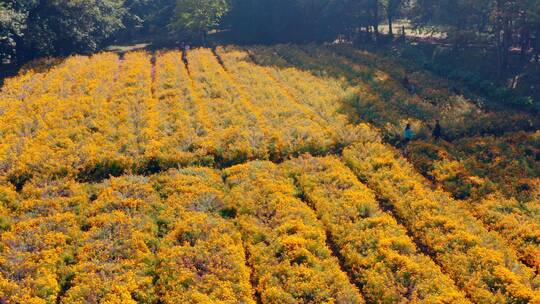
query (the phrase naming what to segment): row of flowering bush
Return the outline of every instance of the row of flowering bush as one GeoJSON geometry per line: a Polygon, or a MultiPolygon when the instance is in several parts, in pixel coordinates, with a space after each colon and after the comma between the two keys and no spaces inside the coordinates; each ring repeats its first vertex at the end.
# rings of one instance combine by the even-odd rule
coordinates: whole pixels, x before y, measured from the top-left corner
{"type": "Polygon", "coordinates": [[[496,231],[516,250],[518,255],[523,262],[531,267],[534,267],[537,272],[540,270],[540,242],[538,238],[540,234],[540,210],[537,204],[538,200],[525,203],[520,202],[514,198],[507,198],[499,194],[492,194],[472,203],[472,212],[476,216],[491,230],[496,231]]]}
{"type": "Polygon", "coordinates": [[[256,64],[255,68],[267,78],[280,93],[285,95],[286,99],[293,103],[303,112],[316,122],[323,125],[327,132],[330,132],[332,141],[339,147],[345,146],[356,140],[357,135],[353,126],[350,125],[350,121],[345,108],[344,110],[342,101],[353,93],[342,86],[340,82],[322,75],[318,76],[291,66],[270,49],[265,47],[251,47],[245,50],[248,54],[249,60],[245,58],[246,54],[241,55],[245,61],[256,64]]]}
{"type": "Polygon", "coordinates": [[[271,158],[277,159],[285,157],[297,151],[310,151],[315,152],[328,150],[333,144],[329,126],[317,116],[303,107],[299,106],[296,100],[292,100],[281,90],[277,89],[277,84],[265,75],[262,68],[249,63],[248,53],[231,50],[227,52],[219,48],[219,55],[234,81],[242,90],[253,104],[261,113],[267,123],[264,127],[269,128],[272,147],[270,151],[271,158]]]}
{"type": "Polygon", "coordinates": [[[9,97],[5,102],[2,96],[0,103],[6,108],[0,119],[0,128],[4,138],[0,144],[0,166],[3,177],[8,176],[15,179],[24,177],[35,173],[52,175],[80,169],[92,156],[87,154],[96,149],[97,145],[89,138],[95,120],[91,113],[98,112],[110,91],[111,81],[118,66],[114,60],[116,56],[108,55],[97,55],[91,58],[81,57],[72,57],[61,65],[51,70],[41,81],[43,87],[30,93],[19,101],[9,102],[9,97]],[[87,97],[82,98],[81,93],[87,97]]]}
{"type": "Polygon", "coordinates": [[[160,232],[164,237],[157,255],[159,262],[156,271],[157,276],[156,287],[163,303],[255,303],[250,281],[250,271],[246,264],[246,259],[241,235],[232,222],[226,220],[227,210],[225,204],[226,190],[219,171],[205,168],[187,168],[173,171],[155,177],[152,183],[164,202],[164,208],[160,214],[160,232]]]}
{"type": "Polygon", "coordinates": [[[526,264],[537,269],[540,265],[539,255],[540,249],[540,244],[537,240],[540,230],[540,214],[537,209],[536,203],[540,197],[540,182],[534,165],[535,159],[533,140],[534,135],[523,134],[510,134],[498,139],[491,137],[464,139],[453,144],[447,143],[434,143],[419,141],[412,142],[406,149],[407,156],[419,171],[441,185],[455,197],[469,199],[462,204],[464,208],[469,210],[489,229],[498,232],[516,251],[520,259],[526,264]]]}
{"type": "Polygon", "coordinates": [[[219,63],[210,50],[206,49],[199,49],[189,52],[188,57],[190,74],[193,79],[193,90],[198,102],[200,114],[199,119],[206,128],[204,147],[212,154],[216,155],[228,164],[235,163],[257,158],[268,159],[268,147],[269,139],[262,128],[264,124],[264,120],[259,114],[239,92],[235,86],[225,78],[224,72],[220,67],[219,63]]]}
{"type": "Polygon", "coordinates": [[[281,172],[276,164],[258,161],[236,166],[225,170],[226,184],[231,188],[228,203],[236,209],[236,221],[242,232],[248,255],[248,263],[253,269],[252,282],[262,303],[363,303],[363,299],[356,287],[350,283],[346,274],[340,269],[338,261],[327,246],[324,229],[311,209],[295,196],[298,194],[291,179],[281,172]]]}
{"type": "Polygon", "coordinates": [[[346,266],[353,275],[354,280],[361,286],[366,299],[373,303],[393,303],[414,302],[437,303],[469,303],[452,282],[429,258],[419,252],[412,240],[407,235],[407,231],[391,216],[380,209],[373,192],[357,180],[356,176],[336,157],[315,158],[311,157],[303,157],[284,164],[283,169],[295,178],[307,201],[314,209],[331,236],[336,246],[343,257],[346,266]]]}
{"type": "Polygon", "coordinates": [[[151,139],[153,144],[148,158],[150,162],[154,157],[156,168],[149,168],[150,172],[181,165],[212,162],[211,157],[202,147],[202,136],[205,132],[197,118],[196,104],[191,90],[190,79],[182,59],[182,54],[177,51],[157,53],[155,60],[154,75],[154,97],[156,101],[156,138],[151,139]]]}
{"type": "Polygon", "coordinates": [[[428,249],[435,260],[456,283],[459,288],[463,289],[474,302],[492,302],[525,303],[538,301],[540,294],[535,289],[539,282],[534,281],[534,272],[520,263],[515,254],[499,237],[486,229],[458,202],[453,200],[445,193],[431,189],[428,182],[419,175],[410,164],[385,145],[377,142],[361,142],[344,150],[344,159],[357,175],[366,180],[371,187],[392,207],[395,213],[418,240],[428,249]]]}
{"type": "Polygon", "coordinates": [[[119,178],[113,178],[98,186],[94,191],[95,200],[87,202],[87,206],[80,209],[83,233],[75,252],[74,262],[71,268],[73,276],[67,289],[62,297],[62,303],[154,303],[158,298],[154,287],[152,274],[155,268],[156,259],[154,253],[159,245],[155,218],[162,207],[160,199],[153,189],[147,178],[126,176],[119,178]]]}
{"type": "Polygon", "coordinates": [[[0,238],[0,301],[7,303],[55,303],[71,275],[70,265],[73,260],[74,252],[81,235],[77,211],[86,200],[88,196],[80,184],[66,180],[50,182],[43,180],[27,184],[21,194],[16,193],[14,187],[6,185],[0,187],[0,198],[2,213],[2,224],[0,238]]]}

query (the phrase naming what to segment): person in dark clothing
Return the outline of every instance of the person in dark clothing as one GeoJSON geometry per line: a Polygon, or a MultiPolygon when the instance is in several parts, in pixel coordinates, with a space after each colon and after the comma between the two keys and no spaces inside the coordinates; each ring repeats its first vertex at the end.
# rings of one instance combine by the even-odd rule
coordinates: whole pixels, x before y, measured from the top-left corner
{"type": "Polygon", "coordinates": [[[437,140],[441,138],[442,134],[442,128],[439,120],[437,120],[432,132],[432,134],[433,138],[437,140]]]}
{"type": "Polygon", "coordinates": [[[187,53],[188,52],[184,51],[182,53],[182,60],[186,65],[188,61],[187,57],[187,53]]]}
{"type": "Polygon", "coordinates": [[[403,137],[404,139],[403,144],[405,145],[409,143],[414,137],[414,132],[410,123],[408,123],[405,128],[403,137]]]}
{"type": "Polygon", "coordinates": [[[414,85],[410,83],[410,82],[408,78],[409,77],[405,77],[402,81],[402,83],[403,87],[407,89],[410,93],[414,94],[416,90],[414,85]]]}
{"type": "Polygon", "coordinates": [[[188,64],[187,51],[187,44],[184,42],[182,42],[181,47],[182,60],[186,65],[188,64]]]}
{"type": "Polygon", "coordinates": [[[402,83],[403,86],[408,89],[410,85],[410,81],[409,81],[408,77],[404,77],[406,78],[403,78],[402,83]]]}

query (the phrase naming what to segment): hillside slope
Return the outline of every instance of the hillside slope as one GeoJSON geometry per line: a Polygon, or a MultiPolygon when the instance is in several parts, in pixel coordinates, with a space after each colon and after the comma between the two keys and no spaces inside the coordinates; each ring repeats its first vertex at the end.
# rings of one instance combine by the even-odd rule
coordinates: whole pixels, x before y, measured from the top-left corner
{"type": "Polygon", "coordinates": [[[60,60],[48,70],[27,68],[16,77],[7,80],[0,93],[0,303],[540,303],[540,188],[538,165],[540,149],[536,118],[518,112],[507,114],[509,124],[497,124],[505,113],[491,112],[451,90],[448,83],[428,73],[410,76],[419,89],[411,92],[401,84],[404,68],[392,59],[342,46],[307,46],[281,45],[269,47],[224,47],[190,50],[184,62],[180,51],[132,52],[122,57],[106,52],[89,57],[76,56],[60,60]],[[406,122],[413,123],[418,138],[404,147],[399,141],[400,131],[406,122]],[[431,140],[427,126],[436,118],[445,126],[445,139],[431,140]],[[497,129],[476,129],[470,118],[492,123],[497,129]],[[494,165],[484,158],[487,152],[498,162],[494,165]]]}

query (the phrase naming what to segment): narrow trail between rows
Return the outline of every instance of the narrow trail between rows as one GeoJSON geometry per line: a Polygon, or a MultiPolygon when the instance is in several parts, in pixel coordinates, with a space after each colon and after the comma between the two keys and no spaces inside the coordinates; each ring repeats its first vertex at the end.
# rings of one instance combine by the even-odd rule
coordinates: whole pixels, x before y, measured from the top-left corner
{"type": "Polygon", "coordinates": [[[351,270],[351,269],[346,266],[346,262],[345,258],[341,253],[341,249],[335,242],[331,232],[327,226],[323,222],[319,216],[317,211],[307,198],[302,188],[296,179],[294,179],[295,188],[297,189],[298,193],[298,198],[307,206],[317,215],[317,219],[320,224],[324,229],[325,234],[326,238],[326,244],[329,249],[334,257],[338,260],[341,271],[346,274],[350,283],[358,288],[358,290],[363,297],[366,304],[375,304],[369,301],[364,292],[364,285],[354,279],[354,275],[351,270]]]}

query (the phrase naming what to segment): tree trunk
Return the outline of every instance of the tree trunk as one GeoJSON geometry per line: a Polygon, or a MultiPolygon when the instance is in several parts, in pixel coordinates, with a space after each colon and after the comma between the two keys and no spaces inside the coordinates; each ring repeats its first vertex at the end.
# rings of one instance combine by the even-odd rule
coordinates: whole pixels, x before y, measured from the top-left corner
{"type": "Polygon", "coordinates": [[[499,80],[503,78],[503,76],[505,68],[505,61],[504,56],[505,58],[504,44],[505,46],[504,39],[504,35],[503,29],[502,20],[500,20],[495,28],[496,32],[496,40],[497,62],[497,77],[499,80]]]}
{"type": "Polygon", "coordinates": [[[499,79],[502,80],[505,76],[509,65],[510,49],[512,42],[512,35],[510,27],[510,20],[506,16],[503,20],[502,31],[503,31],[502,36],[500,54],[500,64],[499,79]]]}
{"type": "Polygon", "coordinates": [[[512,20],[507,11],[505,11],[504,2],[503,0],[497,0],[497,11],[498,15],[496,24],[495,29],[496,30],[497,64],[498,71],[497,72],[499,80],[501,80],[505,77],[507,69],[509,65],[510,53],[510,48],[512,44],[512,20]]]}
{"type": "Polygon", "coordinates": [[[375,36],[375,40],[378,44],[379,40],[379,5],[378,0],[374,0],[373,3],[373,27],[375,36]]]}
{"type": "Polygon", "coordinates": [[[207,45],[207,31],[202,31],[201,35],[202,41],[202,45],[206,47],[207,45]]]}
{"type": "Polygon", "coordinates": [[[390,37],[394,37],[393,28],[393,17],[391,13],[389,11],[388,15],[389,29],[389,33],[390,37]]]}
{"type": "Polygon", "coordinates": [[[20,35],[15,35],[13,38],[15,42],[14,51],[14,59],[17,63],[20,62],[24,62],[27,56],[27,53],[24,42],[23,37],[19,36],[20,35]]]}
{"type": "Polygon", "coordinates": [[[528,61],[529,59],[527,55],[531,45],[530,33],[528,27],[524,26],[520,29],[519,33],[520,51],[522,59],[522,60],[526,60],[528,61]]]}

